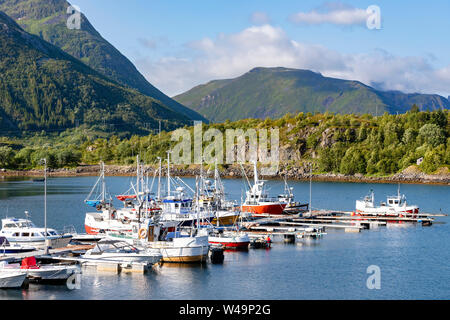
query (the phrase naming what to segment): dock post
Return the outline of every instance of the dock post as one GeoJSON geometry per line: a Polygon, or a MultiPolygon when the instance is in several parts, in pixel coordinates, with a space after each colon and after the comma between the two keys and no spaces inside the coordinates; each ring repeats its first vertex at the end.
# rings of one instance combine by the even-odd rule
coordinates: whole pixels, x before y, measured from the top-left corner
{"type": "Polygon", "coordinates": [[[285,234],[284,237],[284,242],[287,243],[295,243],[295,234],[285,234]]]}

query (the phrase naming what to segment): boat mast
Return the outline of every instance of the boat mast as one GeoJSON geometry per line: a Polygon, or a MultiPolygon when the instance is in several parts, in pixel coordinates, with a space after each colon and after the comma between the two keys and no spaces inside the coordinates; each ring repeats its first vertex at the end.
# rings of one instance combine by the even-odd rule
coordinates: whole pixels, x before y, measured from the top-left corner
{"type": "Polygon", "coordinates": [[[258,179],[259,181],[258,177],[257,166],[257,162],[255,159],[254,164],[254,177],[255,185],[258,184],[258,179]]]}
{"type": "Polygon", "coordinates": [[[158,187],[158,192],[157,194],[158,202],[161,198],[161,182],[162,166],[162,158],[160,157],[158,157],[159,161],[159,170],[158,187]]]}
{"type": "Polygon", "coordinates": [[[170,151],[168,151],[167,154],[168,154],[167,165],[168,170],[167,177],[168,196],[170,196],[170,188],[171,190],[170,185],[170,151]]]}
{"type": "Polygon", "coordinates": [[[101,165],[101,170],[102,188],[102,203],[104,204],[106,201],[106,194],[105,177],[104,167],[104,163],[102,160],[101,165]]]}
{"type": "Polygon", "coordinates": [[[310,164],[310,194],[309,211],[310,215],[312,215],[312,164],[310,164]]]}
{"type": "Polygon", "coordinates": [[[40,161],[44,163],[44,226],[45,230],[44,234],[45,248],[46,253],[48,253],[47,233],[47,159],[45,158],[40,161]]]}
{"type": "Polygon", "coordinates": [[[140,191],[140,186],[139,188],[140,182],[140,169],[139,156],[138,154],[136,158],[137,166],[137,182],[136,191],[137,199],[140,203],[139,195],[140,191]]]}

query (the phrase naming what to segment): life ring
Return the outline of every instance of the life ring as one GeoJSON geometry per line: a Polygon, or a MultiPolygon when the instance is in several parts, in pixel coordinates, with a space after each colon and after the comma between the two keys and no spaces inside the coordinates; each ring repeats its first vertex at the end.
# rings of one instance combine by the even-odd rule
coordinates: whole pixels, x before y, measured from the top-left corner
{"type": "Polygon", "coordinates": [[[147,236],[147,230],[143,228],[139,230],[138,234],[140,239],[145,239],[147,236]]]}

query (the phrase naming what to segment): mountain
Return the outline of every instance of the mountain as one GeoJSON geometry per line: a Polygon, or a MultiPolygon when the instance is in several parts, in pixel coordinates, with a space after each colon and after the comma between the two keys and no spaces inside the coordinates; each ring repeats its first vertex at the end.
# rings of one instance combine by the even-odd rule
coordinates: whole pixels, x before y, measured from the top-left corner
{"type": "Polygon", "coordinates": [[[195,110],[212,122],[222,122],[228,119],[232,121],[247,118],[274,118],[281,117],[287,113],[310,112],[361,113],[368,113],[381,115],[385,112],[394,113],[403,113],[410,109],[413,104],[417,104],[421,110],[431,110],[450,107],[450,101],[438,95],[412,94],[406,94],[396,91],[382,92],[357,81],[350,81],[325,77],[318,73],[306,70],[282,68],[256,68],[236,79],[216,80],[196,87],[173,98],[181,103],[195,110]]]}
{"type": "Polygon", "coordinates": [[[58,130],[84,124],[93,127],[103,127],[129,133],[148,133],[147,129],[158,128],[158,120],[162,120],[163,128],[169,130],[190,123],[185,116],[170,109],[157,100],[147,96],[133,89],[125,87],[108,78],[39,37],[27,33],[12,19],[0,10],[0,133],[46,130],[58,130]]]}
{"type": "Polygon", "coordinates": [[[193,120],[205,120],[199,114],[168,97],[148,82],[132,63],[113,46],[100,35],[85,16],[81,14],[81,29],[68,29],[67,24],[68,19],[71,15],[66,12],[70,4],[65,0],[0,0],[0,9],[14,19],[25,31],[38,36],[60,48],[67,53],[82,61],[93,69],[123,85],[137,90],[144,94],[160,101],[173,110],[193,120]]]}

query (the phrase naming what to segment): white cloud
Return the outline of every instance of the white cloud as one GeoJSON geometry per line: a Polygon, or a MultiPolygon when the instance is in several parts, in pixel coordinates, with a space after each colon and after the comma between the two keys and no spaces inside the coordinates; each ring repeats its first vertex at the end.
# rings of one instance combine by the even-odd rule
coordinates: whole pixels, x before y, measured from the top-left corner
{"type": "Polygon", "coordinates": [[[148,58],[139,59],[136,64],[150,82],[169,95],[179,94],[197,85],[213,80],[238,77],[255,67],[282,67],[306,69],[322,73],[322,75],[358,81],[386,90],[398,90],[411,92],[450,94],[450,66],[440,69],[434,68],[428,58],[411,56],[407,57],[396,56],[382,50],[376,50],[364,53],[343,54],[320,45],[306,44],[290,39],[283,29],[266,24],[261,26],[254,26],[233,34],[219,34],[215,39],[207,38],[188,43],[180,54],[155,61],[148,58]]]}
{"type": "Polygon", "coordinates": [[[291,16],[292,21],[299,24],[314,25],[329,23],[330,24],[342,25],[346,26],[353,25],[365,25],[369,15],[366,11],[366,9],[356,8],[337,2],[329,2],[316,9],[309,12],[300,12],[291,16]]]}

